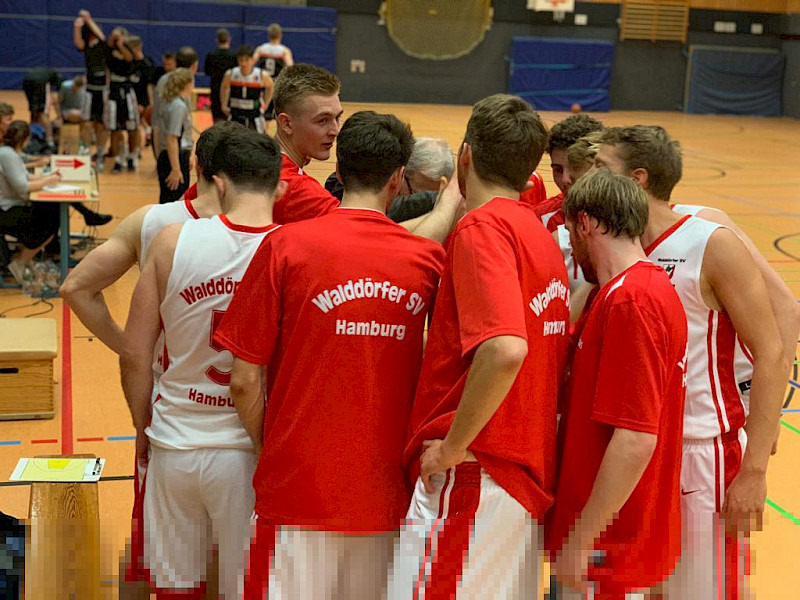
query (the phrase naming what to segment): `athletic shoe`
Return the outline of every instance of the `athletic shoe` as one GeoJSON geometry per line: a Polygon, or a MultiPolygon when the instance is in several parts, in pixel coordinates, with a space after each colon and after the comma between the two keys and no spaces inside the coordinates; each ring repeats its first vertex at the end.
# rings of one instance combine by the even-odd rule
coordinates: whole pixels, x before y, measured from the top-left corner
{"type": "Polygon", "coordinates": [[[132,172],[136,170],[136,168],[135,159],[131,158],[130,157],[127,161],[127,168],[129,172],[132,172]]]}
{"type": "Polygon", "coordinates": [[[7,265],[7,268],[14,278],[21,286],[25,286],[31,279],[30,274],[27,270],[27,265],[15,259],[10,261],[7,265]]]}
{"type": "Polygon", "coordinates": [[[112,174],[118,174],[122,173],[122,164],[116,161],[112,170],[112,174]]]}
{"type": "Polygon", "coordinates": [[[101,161],[97,161],[96,166],[97,173],[103,173],[105,168],[105,161],[103,160],[99,160],[101,161]]]}

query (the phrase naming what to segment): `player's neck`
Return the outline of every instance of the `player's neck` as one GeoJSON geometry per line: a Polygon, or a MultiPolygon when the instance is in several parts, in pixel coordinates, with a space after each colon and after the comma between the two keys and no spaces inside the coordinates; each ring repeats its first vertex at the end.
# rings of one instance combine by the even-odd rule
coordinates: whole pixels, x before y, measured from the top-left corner
{"type": "Polygon", "coordinates": [[[274,197],[266,198],[264,194],[254,193],[241,193],[225,200],[225,214],[230,221],[235,224],[252,227],[265,227],[273,222],[272,214],[274,201],[274,197]]]}
{"type": "Polygon", "coordinates": [[[599,285],[602,286],[612,279],[638,262],[646,259],[641,243],[638,239],[633,240],[623,236],[602,235],[598,239],[598,246],[592,254],[592,264],[594,265],[599,285]]]}
{"type": "Polygon", "coordinates": [[[215,187],[198,179],[198,196],[192,201],[192,205],[196,213],[202,218],[206,218],[222,213],[215,187]]]}
{"type": "Polygon", "coordinates": [[[466,184],[466,205],[467,211],[473,210],[482,206],[496,197],[504,197],[519,200],[519,192],[511,188],[505,186],[482,180],[475,175],[474,170],[468,174],[468,178],[466,184]]]}
{"type": "Polygon", "coordinates": [[[681,216],[672,211],[669,202],[655,199],[648,195],[649,212],[648,223],[645,231],[641,238],[642,246],[646,248],[651,245],[654,241],[673,225],[680,220],[681,216]]]}
{"type": "Polygon", "coordinates": [[[341,207],[346,208],[355,208],[375,210],[385,214],[386,199],[383,195],[366,192],[361,192],[345,191],[341,203],[341,207]]]}
{"type": "Polygon", "coordinates": [[[294,147],[290,140],[285,139],[283,132],[281,131],[279,127],[275,137],[280,147],[282,152],[286,154],[295,164],[302,168],[303,167],[311,161],[304,156],[294,147]]]}

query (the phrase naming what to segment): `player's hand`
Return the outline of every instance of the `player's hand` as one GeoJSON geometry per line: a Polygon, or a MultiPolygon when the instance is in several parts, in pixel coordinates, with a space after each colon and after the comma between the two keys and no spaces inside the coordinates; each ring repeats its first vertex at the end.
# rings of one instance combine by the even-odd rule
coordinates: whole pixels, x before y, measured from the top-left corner
{"type": "Polygon", "coordinates": [[[741,470],[731,483],[727,491],[725,500],[722,510],[726,528],[730,532],[737,531],[749,535],[751,531],[760,531],[762,527],[762,521],[767,492],[766,475],[762,472],[741,470]]]}
{"type": "Polygon", "coordinates": [[[432,493],[436,490],[431,481],[431,476],[437,473],[443,473],[467,459],[467,450],[452,450],[442,439],[423,441],[423,453],[420,460],[420,476],[427,492],[432,493]]]}
{"type": "Polygon", "coordinates": [[[229,107],[227,106],[222,106],[221,109],[224,115],[229,116],[231,115],[231,111],[229,107]]]}
{"type": "Polygon", "coordinates": [[[55,172],[47,177],[47,185],[51,185],[58,184],[62,178],[62,176],[60,172],[55,172]]]}
{"type": "Polygon", "coordinates": [[[556,578],[559,582],[575,592],[579,592],[585,597],[589,591],[588,568],[591,551],[591,544],[585,544],[574,531],[566,541],[557,557],[553,567],[556,578]]]}
{"type": "Polygon", "coordinates": [[[92,18],[88,10],[83,9],[79,11],[79,17],[83,18],[84,19],[88,19],[92,18]]]}
{"type": "Polygon", "coordinates": [[[74,26],[75,28],[79,28],[83,27],[84,23],[84,17],[80,16],[76,18],[74,22],[74,26]]]}
{"type": "Polygon", "coordinates": [[[146,467],[149,461],[149,437],[142,431],[137,432],[135,445],[136,463],[142,467],[146,467]]]}
{"type": "Polygon", "coordinates": [[[43,156],[38,158],[33,161],[34,167],[44,167],[49,165],[51,161],[50,162],[50,157],[46,156],[43,156]]]}
{"type": "Polygon", "coordinates": [[[167,185],[168,189],[173,191],[177,189],[180,184],[184,183],[184,178],[182,172],[179,170],[171,170],[165,181],[167,185]]]}

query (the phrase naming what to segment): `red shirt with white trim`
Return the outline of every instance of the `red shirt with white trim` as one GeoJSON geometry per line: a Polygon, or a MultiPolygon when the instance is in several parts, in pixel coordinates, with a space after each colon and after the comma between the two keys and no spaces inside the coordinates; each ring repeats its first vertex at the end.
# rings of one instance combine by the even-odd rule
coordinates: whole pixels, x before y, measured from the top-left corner
{"type": "Polygon", "coordinates": [[[340,208],[326,216],[286,226],[265,240],[252,262],[214,339],[247,362],[268,365],[263,449],[254,479],[257,514],[282,524],[348,532],[390,531],[399,528],[411,498],[402,459],[409,416],[421,364],[425,319],[431,309],[444,258],[442,245],[412,234],[375,210],[340,208]]]}
{"type": "Polygon", "coordinates": [[[534,171],[528,180],[534,185],[520,193],[519,201],[530,206],[535,209],[540,205],[547,201],[546,190],[545,184],[542,177],[538,172],[534,171]]]}
{"type": "Polygon", "coordinates": [[[479,208],[472,210],[460,221],[447,241],[448,259],[439,290],[411,421],[412,437],[405,455],[413,477],[418,475],[421,449],[424,440],[443,439],[449,430],[462,395],[475,351],[482,342],[501,335],[517,336],[528,341],[528,354],[509,393],[491,419],[469,447],[483,468],[512,496],[536,517],[541,517],[550,505],[554,489],[557,398],[566,358],[569,317],[568,283],[564,264],[557,246],[529,206],[507,198],[497,197],[479,208]]]}
{"type": "Polygon", "coordinates": [[[607,447],[616,427],[657,435],[655,451],[638,484],[616,518],[594,545],[605,554],[604,566],[590,569],[590,576],[605,591],[629,591],[650,586],[664,579],[673,569],[681,550],[680,480],[687,347],[687,322],[680,300],[663,269],[641,260],[605,284],[597,293],[576,327],[576,345],[570,368],[566,412],[562,415],[559,448],[560,462],[557,491],[550,529],[550,547],[554,553],[559,550],[589,497],[607,447]]]}
{"type": "MultiPolygon", "coordinates": [[[[288,186],[284,194],[275,204],[273,210],[273,221],[278,224],[286,224],[318,217],[329,213],[339,206],[339,200],[333,196],[314,178],[307,174],[285,154],[283,154],[280,180],[287,182],[288,186]]],[[[197,184],[195,183],[185,193],[184,198],[189,200],[197,198],[197,184]]]]}

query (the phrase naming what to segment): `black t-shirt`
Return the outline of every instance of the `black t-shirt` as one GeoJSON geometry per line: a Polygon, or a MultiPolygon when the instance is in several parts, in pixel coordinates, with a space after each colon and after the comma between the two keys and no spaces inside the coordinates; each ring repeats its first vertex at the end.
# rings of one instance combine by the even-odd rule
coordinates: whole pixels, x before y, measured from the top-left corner
{"type": "Polygon", "coordinates": [[[149,83],[155,86],[163,75],[167,73],[163,66],[155,66],[150,78],[149,83]]]}
{"type": "Polygon", "coordinates": [[[209,52],[205,58],[204,69],[205,74],[211,77],[211,90],[219,90],[226,71],[237,66],[237,59],[234,53],[229,49],[218,48],[209,52]]]}
{"type": "Polygon", "coordinates": [[[134,61],[134,72],[131,76],[138,104],[144,107],[149,106],[149,99],[147,91],[148,84],[152,81],[153,73],[156,69],[155,63],[151,57],[145,55],[143,59],[134,61]]]}
{"type": "Polygon", "coordinates": [[[106,72],[108,47],[104,41],[98,38],[84,25],[82,35],[85,47],[84,48],[87,84],[91,85],[102,86],[106,85],[106,72]]]}
{"type": "Polygon", "coordinates": [[[130,78],[135,72],[136,68],[136,61],[127,61],[120,56],[116,56],[114,50],[109,47],[106,58],[109,71],[111,75],[111,85],[132,85],[130,78]]]}

